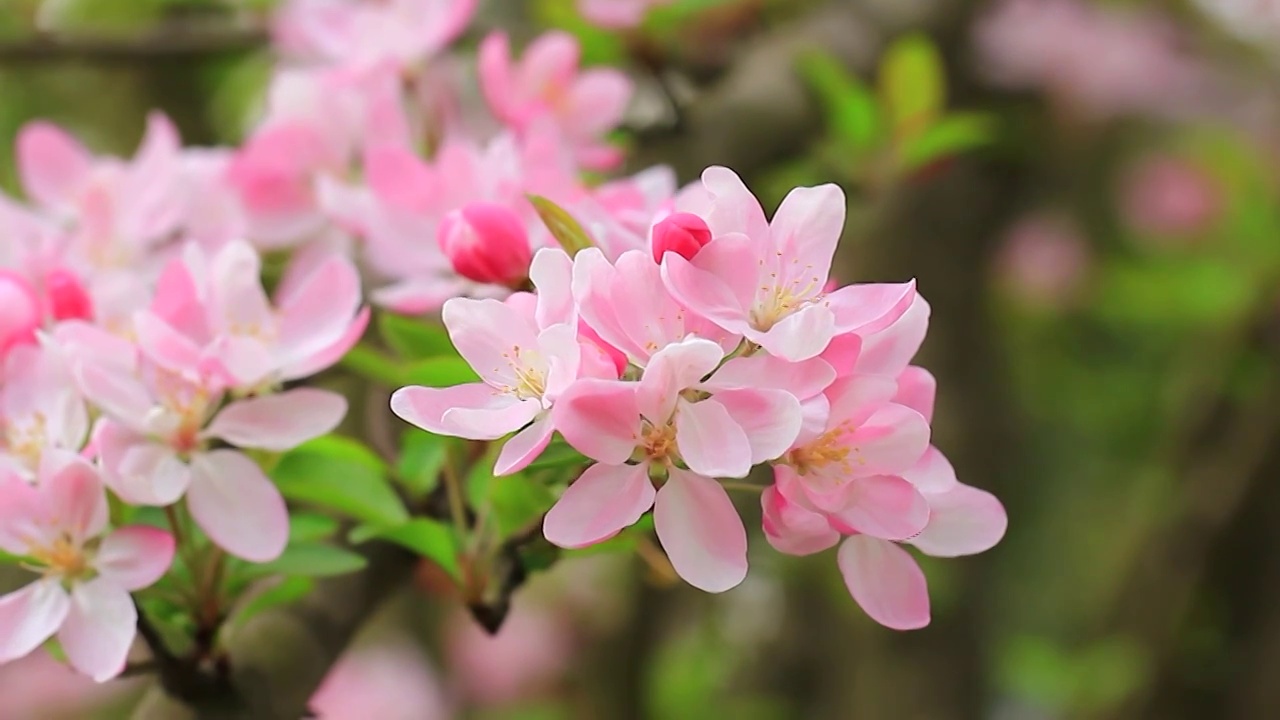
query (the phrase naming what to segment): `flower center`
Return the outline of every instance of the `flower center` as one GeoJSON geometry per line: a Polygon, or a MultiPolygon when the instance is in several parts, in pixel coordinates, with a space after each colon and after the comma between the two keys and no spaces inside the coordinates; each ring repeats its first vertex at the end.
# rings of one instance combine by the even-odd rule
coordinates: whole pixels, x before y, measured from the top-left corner
{"type": "Polygon", "coordinates": [[[67,533],[62,533],[50,546],[33,546],[30,556],[46,568],[45,574],[58,576],[67,579],[75,579],[86,575],[91,569],[89,559],[83,547],[74,542],[67,533]]]}
{"type": "Polygon", "coordinates": [[[541,399],[545,393],[546,385],[546,372],[542,369],[541,356],[535,351],[524,349],[515,344],[510,350],[502,355],[514,376],[515,384],[501,387],[502,392],[514,395],[521,400],[532,399],[541,399]]]}
{"type": "Polygon", "coordinates": [[[646,421],[642,433],[640,447],[646,459],[653,464],[669,465],[672,459],[678,452],[675,428],[669,423],[658,425],[652,424],[646,421]]]}
{"type": "Polygon", "coordinates": [[[41,412],[34,412],[28,423],[18,423],[7,420],[0,423],[0,428],[3,432],[3,445],[11,455],[21,460],[28,468],[35,469],[38,465],[44,448],[47,444],[47,420],[41,412]]]}
{"type": "Polygon", "coordinates": [[[858,455],[858,448],[852,447],[844,441],[844,436],[854,430],[847,421],[826,432],[808,444],[793,450],[785,456],[785,462],[793,466],[799,475],[834,474],[840,477],[847,477],[853,474],[855,462],[859,464],[865,463],[858,455]]]}
{"type": "Polygon", "coordinates": [[[781,320],[806,306],[822,300],[823,280],[810,272],[812,265],[804,267],[804,273],[784,283],[776,271],[769,274],[771,282],[760,286],[754,306],[750,313],[750,319],[753,326],[762,331],[768,331],[781,320]]]}

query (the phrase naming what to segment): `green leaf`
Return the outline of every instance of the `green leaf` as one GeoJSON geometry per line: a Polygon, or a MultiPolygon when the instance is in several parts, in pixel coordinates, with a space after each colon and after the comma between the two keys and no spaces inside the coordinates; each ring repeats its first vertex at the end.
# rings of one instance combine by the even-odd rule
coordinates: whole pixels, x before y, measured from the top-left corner
{"type": "Polygon", "coordinates": [[[400,455],[396,468],[397,477],[407,490],[417,496],[424,496],[432,491],[438,483],[440,471],[447,457],[450,439],[414,428],[406,430],[401,436],[400,455]]]}
{"type": "Polygon", "coordinates": [[[385,385],[397,388],[407,384],[405,380],[405,369],[401,363],[379,350],[362,343],[351,348],[339,361],[339,366],[363,378],[385,385]]]}
{"type": "Polygon", "coordinates": [[[445,387],[478,381],[479,377],[467,362],[460,357],[438,357],[413,363],[402,370],[403,385],[419,385],[429,387],[445,387]]]}
{"type": "Polygon", "coordinates": [[[857,77],[848,72],[833,56],[827,53],[812,53],[801,57],[799,71],[817,94],[824,108],[828,128],[840,140],[842,145],[853,151],[862,152],[872,149],[879,143],[882,134],[880,114],[876,98],[870,88],[857,77]]]}
{"type": "Polygon", "coordinates": [[[380,539],[396,543],[426,558],[433,560],[455,579],[460,579],[460,568],[457,556],[457,547],[452,529],[446,524],[427,518],[414,518],[408,522],[393,528],[379,528],[371,526],[361,526],[353,529],[349,537],[352,542],[359,543],[374,539],[380,539]]]}
{"type": "Polygon", "coordinates": [[[431,358],[443,355],[457,356],[446,330],[439,324],[392,313],[384,312],[379,315],[378,320],[379,333],[388,346],[401,356],[408,359],[431,358]]]}
{"type": "Polygon", "coordinates": [[[897,40],[888,48],[880,66],[879,87],[895,136],[902,140],[916,136],[932,124],[944,107],[945,77],[941,58],[934,44],[923,34],[910,34],[897,40]]]}
{"type": "Polygon", "coordinates": [[[977,113],[956,113],[945,117],[902,145],[899,150],[899,160],[902,171],[916,170],[934,161],[989,144],[995,136],[994,120],[989,116],[977,113]]]}
{"type": "Polygon", "coordinates": [[[532,482],[528,477],[518,474],[492,478],[487,485],[487,494],[491,513],[500,534],[505,537],[524,530],[550,509],[554,502],[550,490],[544,484],[532,482]]]}
{"type": "Polygon", "coordinates": [[[347,574],[361,570],[367,565],[367,560],[361,555],[350,550],[323,543],[301,543],[288,546],[279,558],[266,563],[247,565],[242,573],[247,576],[283,575],[288,576],[323,577],[347,574]]]}
{"type": "Polygon", "coordinates": [[[526,468],[526,472],[555,468],[559,468],[572,465],[585,465],[589,460],[557,435],[542,453],[526,468]]]}
{"type": "Polygon", "coordinates": [[[291,543],[320,541],[331,537],[337,532],[339,524],[337,520],[326,515],[304,512],[295,512],[290,517],[289,522],[290,528],[289,539],[291,543]]]}
{"type": "Polygon", "coordinates": [[[310,593],[315,588],[316,582],[312,577],[292,576],[284,578],[277,584],[256,595],[244,605],[242,609],[236,614],[232,622],[235,626],[240,626],[256,615],[266,610],[295,602],[310,593]]]}
{"type": "Polygon", "coordinates": [[[544,224],[564,250],[572,257],[579,251],[596,245],[579,222],[563,208],[545,197],[529,194],[528,199],[544,224]]]}
{"type": "Polygon", "coordinates": [[[356,441],[336,436],[328,436],[307,443],[281,457],[271,473],[282,494],[290,500],[314,504],[366,522],[382,525],[397,525],[410,517],[399,497],[390,485],[385,465],[370,451],[356,441]]]}

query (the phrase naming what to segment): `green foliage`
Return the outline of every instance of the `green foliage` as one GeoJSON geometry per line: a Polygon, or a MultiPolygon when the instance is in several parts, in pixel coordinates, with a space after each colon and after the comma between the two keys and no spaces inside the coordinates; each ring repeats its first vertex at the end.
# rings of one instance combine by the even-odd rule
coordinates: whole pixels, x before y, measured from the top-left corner
{"type": "Polygon", "coordinates": [[[593,247],[595,243],[578,221],[563,208],[545,197],[530,195],[528,199],[544,224],[563,249],[572,257],[580,250],[593,247]]]}
{"type": "Polygon", "coordinates": [[[456,580],[461,580],[461,573],[458,557],[458,547],[453,530],[446,524],[427,518],[418,517],[395,527],[383,528],[365,525],[355,528],[350,535],[350,540],[355,543],[362,543],[374,539],[384,540],[398,544],[425,558],[435,562],[456,580]]]}
{"type": "Polygon", "coordinates": [[[314,542],[323,540],[333,537],[339,529],[339,522],[330,516],[302,511],[293,511],[290,516],[289,523],[290,527],[289,538],[291,543],[300,542],[314,542]]]}
{"type": "Polygon", "coordinates": [[[878,102],[874,93],[860,78],[847,72],[843,66],[831,55],[823,53],[812,53],[801,57],[799,70],[823,103],[827,128],[835,135],[841,147],[857,152],[868,152],[881,141],[883,131],[878,102]]]}
{"type": "Polygon", "coordinates": [[[452,439],[436,435],[411,427],[401,434],[400,455],[396,465],[396,478],[407,491],[416,497],[422,497],[428,494],[438,485],[440,472],[447,459],[450,446],[454,443],[452,439]]]}
{"type": "Polygon", "coordinates": [[[338,546],[319,542],[301,542],[288,546],[278,559],[265,563],[246,565],[241,572],[244,577],[262,577],[273,575],[312,577],[325,577],[347,574],[361,570],[367,565],[367,561],[362,555],[338,546]]]}
{"type": "Polygon", "coordinates": [[[370,450],[355,440],[338,436],[327,436],[309,442],[283,455],[271,471],[271,476],[287,499],[319,506],[362,521],[385,526],[394,526],[408,520],[408,513],[390,483],[387,466],[370,450]]]}
{"type": "Polygon", "coordinates": [[[911,34],[898,39],[889,47],[881,61],[879,72],[879,90],[885,114],[896,137],[906,139],[919,136],[939,118],[945,102],[945,73],[939,53],[931,41],[923,35],[911,34]]]}
{"type": "Polygon", "coordinates": [[[1070,651],[1043,637],[1022,636],[1013,640],[1001,654],[999,675],[1007,689],[1051,709],[1072,710],[1094,714],[1111,708],[1146,681],[1148,661],[1140,647],[1120,637],[1091,644],[1075,651],[1070,651]]]}
{"type": "Polygon", "coordinates": [[[294,603],[314,590],[316,583],[315,578],[304,576],[293,576],[283,578],[277,583],[253,595],[233,617],[231,623],[233,627],[242,625],[250,619],[266,610],[294,603]]]}
{"type": "Polygon", "coordinates": [[[434,358],[440,356],[457,356],[456,351],[453,347],[446,330],[440,324],[389,312],[383,312],[378,315],[377,324],[379,334],[388,347],[401,357],[407,359],[434,358]]]}

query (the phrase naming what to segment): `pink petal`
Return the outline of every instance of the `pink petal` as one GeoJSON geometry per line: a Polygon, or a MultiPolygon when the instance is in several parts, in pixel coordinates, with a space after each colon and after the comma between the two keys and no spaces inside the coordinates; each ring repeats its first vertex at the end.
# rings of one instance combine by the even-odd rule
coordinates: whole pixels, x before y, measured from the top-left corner
{"type": "Polygon", "coordinates": [[[520,429],[534,419],[542,410],[541,403],[535,400],[519,400],[513,395],[502,393],[484,383],[472,383],[442,388],[413,386],[402,388],[393,393],[390,404],[392,412],[411,424],[433,433],[478,440],[493,440],[520,429]]]}
{"type": "Polygon", "coordinates": [[[556,324],[577,325],[577,313],[572,292],[574,261],[561,248],[542,248],[535,253],[529,269],[529,277],[537,290],[537,307],[535,316],[539,328],[546,328],[556,324]]]}
{"type": "Polygon", "coordinates": [[[70,608],[58,634],[58,639],[70,663],[75,669],[99,682],[103,682],[119,674],[124,668],[129,650],[136,635],[137,612],[129,593],[106,578],[100,577],[85,583],[78,583],[72,588],[70,608]]]}
{"type": "Polygon", "coordinates": [[[669,420],[680,392],[697,384],[715,369],[723,357],[724,351],[713,342],[699,338],[689,338],[662,348],[651,357],[636,390],[636,401],[641,414],[654,423],[664,423],[669,420]]]}
{"type": "Polygon", "coordinates": [[[920,414],[904,406],[893,404],[888,404],[879,409],[861,424],[848,440],[853,446],[853,455],[861,471],[870,474],[893,474],[907,471],[919,461],[929,446],[930,430],[928,425],[920,414]]]}
{"type": "MultiPolygon", "coordinates": [[[[741,334],[749,328],[747,321],[748,314],[740,298],[736,296],[731,286],[716,275],[696,267],[677,253],[666,253],[661,268],[663,281],[671,295],[692,312],[733,333],[741,334]]],[[[717,244],[718,240],[714,240],[701,251],[706,252],[717,244]]],[[[755,268],[750,268],[753,277],[755,268]]]]}
{"type": "Polygon", "coordinates": [[[714,394],[713,399],[725,408],[734,422],[745,432],[751,451],[751,463],[755,465],[777,458],[791,448],[801,429],[802,415],[800,402],[791,394],[782,390],[760,390],[740,389],[722,391],[714,394]]]}
{"type": "MultiPolygon", "coordinates": [[[[759,202],[736,173],[725,167],[713,166],[705,169],[701,177],[702,183],[713,200],[712,208],[705,218],[715,237],[731,233],[741,233],[755,241],[768,237],[769,226],[759,202]]],[[[750,260],[753,264],[757,258],[751,256],[750,260]]]]}
{"type": "Polygon", "coordinates": [[[514,79],[512,73],[512,62],[508,40],[504,33],[494,32],[483,39],[478,50],[478,67],[480,86],[485,98],[497,117],[504,122],[511,122],[515,116],[511,106],[515,97],[514,79]]]}
{"type": "Polygon", "coordinates": [[[139,348],[148,359],[165,369],[180,373],[189,372],[201,366],[203,361],[202,350],[189,338],[176,330],[163,320],[149,312],[138,312],[134,318],[134,330],[139,348]]]}
{"type": "Polygon", "coordinates": [[[734,420],[727,409],[713,398],[693,403],[681,400],[678,406],[676,422],[676,437],[681,456],[691,471],[710,477],[740,478],[746,476],[752,465],[752,449],[746,433],[734,420]]]}
{"type": "Polygon", "coordinates": [[[840,378],[829,387],[826,394],[830,402],[830,411],[833,424],[848,420],[855,425],[861,425],[878,409],[891,401],[897,390],[897,383],[890,377],[871,375],[849,375],[840,378]]]}
{"type": "Polygon", "coordinates": [[[926,336],[931,309],[923,297],[916,295],[905,313],[883,330],[865,335],[855,368],[856,372],[895,376],[904,370],[918,351],[926,336]]]}
{"type": "Polygon", "coordinates": [[[799,187],[790,191],[778,208],[770,224],[771,243],[783,257],[798,261],[798,265],[805,267],[805,273],[824,280],[829,276],[831,262],[844,227],[846,205],[844,193],[838,185],[826,184],[815,187],[799,187]]]}
{"type": "Polygon", "coordinates": [[[58,578],[50,577],[32,583],[21,589],[0,597],[0,663],[7,662],[26,656],[53,635],[63,623],[68,613],[71,603],[58,578]]]}
{"type": "Polygon", "coordinates": [[[5,473],[0,478],[0,549],[17,556],[24,556],[29,552],[33,539],[45,542],[53,539],[49,529],[41,527],[45,514],[44,499],[35,487],[14,474],[5,473]]]}
{"type": "Polygon", "coordinates": [[[215,359],[217,374],[229,383],[244,388],[251,388],[259,385],[268,380],[278,368],[277,358],[268,345],[257,337],[225,335],[218,338],[209,348],[209,352],[215,359]]]}
{"type": "Polygon", "coordinates": [[[833,529],[825,517],[788,500],[775,484],[765,489],[761,497],[763,531],[770,545],[780,552],[800,556],[813,554],[834,546],[840,540],[840,533],[833,529]]]}
{"type": "Polygon", "coordinates": [[[903,540],[914,536],[921,532],[930,520],[930,505],[923,495],[910,483],[900,477],[886,476],[872,476],[852,480],[846,490],[843,507],[835,516],[839,523],[851,530],[873,537],[889,540],[903,540]]]}
{"type": "Polygon", "coordinates": [[[555,429],[549,414],[545,414],[515,435],[505,443],[495,463],[494,472],[495,476],[504,476],[524,469],[548,446],[555,429]]]}
{"type": "Polygon", "coordinates": [[[362,308],[347,327],[346,332],[330,345],[302,360],[284,365],[280,374],[282,380],[290,380],[309,376],[329,368],[340,360],[350,349],[356,345],[365,332],[371,315],[370,308],[367,306],[362,308]]]}
{"type": "Polygon", "coordinates": [[[613,465],[598,463],[589,467],[571,484],[544,518],[543,532],[548,541],[560,547],[577,548],[589,546],[606,540],[637,521],[654,503],[655,491],[649,478],[647,464],[631,465],[613,465]]]}
{"type": "Polygon", "coordinates": [[[49,467],[56,456],[52,453],[45,453],[41,466],[41,489],[46,495],[50,511],[57,520],[59,529],[70,534],[73,540],[82,541],[100,534],[107,525],[109,518],[109,508],[107,498],[100,478],[95,468],[82,459],[74,458],[55,469],[49,467]]]}
{"type": "Polygon", "coordinates": [[[231,554],[252,562],[267,562],[279,556],[286,546],[288,535],[288,514],[283,498],[257,464],[239,452],[223,449],[197,455],[192,460],[192,481],[187,493],[187,505],[195,521],[215,543],[231,554]]]}
{"type": "Polygon", "coordinates": [[[565,113],[575,120],[573,130],[581,136],[595,137],[611,130],[619,124],[630,100],[633,90],[632,82],[625,74],[617,70],[596,68],[582,72],[568,93],[565,113]]]}
{"type": "Polygon", "coordinates": [[[154,406],[149,392],[139,379],[126,371],[88,363],[83,363],[74,368],[73,372],[81,390],[87,399],[112,418],[132,428],[144,429],[146,419],[154,406]]]}
{"type": "Polygon", "coordinates": [[[346,334],[354,319],[361,301],[360,279],[354,267],[345,257],[335,255],[307,276],[305,281],[282,301],[279,308],[279,345],[284,354],[281,360],[282,364],[290,364],[304,361],[331,346],[346,334]]]}
{"type": "Polygon", "coordinates": [[[835,370],[837,375],[842,377],[853,373],[862,347],[862,337],[852,333],[835,334],[827,347],[819,356],[835,370]]]}
{"type": "Polygon", "coordinates": [[[217,414],[202,435],[219,438],[235,446],[276,451],[289,450],[311,439],[327,434],[337,427],[347,412],[347,400],[340,394],[314,388],[298,388],[284,392],[239,400],[227,406],[217,414]]]}
{"type": "Polygon", "coordinates": [[[930,446],[918,462],[908,470],[902,473],[903,477],[914,485],[923,493],[929,494],[945,492],[958,484],[956,472],[947,458],[935,446],[930,446]]]}
{"type": "Polygon", "coordinates": [[[873,620],[891,629],[904,630],[917,629],[927,626],[930,620],[929,600],[926,580],[918,565],[908,552],[891,542],[860,535],[847,538],[839,549],[837,560],[847,588],[855,600],[873,620]]]}
{"type": "Polygon", "coordinates": [[[75,202],[75,197],[87,181],[92,168],[92,156],[79,141],[54,124],[42,121],[36,121],[24,125],[16,140],[17,166],[23,187],[31,198],[47,207],[65,206],[75,202]]]}
{"type": "Polygon", "coordinates": [[[897,377],[898,389],[892,401],[910,408],[921,414],[927,422],[932,422],[937,386],[937,381],[929,371],[919,366],[907,366],[897,377]]]}
{"type": "Polygon", "coordinates": [[[609,465],[620,465],[630,458],[638,443],[641,421],[635,398],[635,384],[608,380],[584,379],[576,383],[558,399],[552,409],[552,420],[556,428],[570,445],[588,457],[609,465]]]}
{"type": "Polygon", "coordinates": [[[747,571],[747,536],[740,517],[723,487],[712,479],[677,468],[671,468],[669,478],[657,494],[654,512],[655,529],[662,545],[678,574],[691,585],[707,592],[718,593],[734,588],[745,578],[747,571]]]}
{"type": "Polygon", "coordinates": [[[1000,501],[988,492],[966,485],[958,484],[946,492],[926,495],[931,511],[929,523],[921,533],[909,541],[927,554],[939,557],[952,557],[981,553],[995,546],[1003,537],[1007,528],[1007,515],[1000,501]]]}
{"type": "Polygon", "coordinates": [[[227,245],[214,257],[210,270],[210,298],[218,315],[219,326],[215,330],[221,332],[232,332],[237,335],[246,334],[244,330],[233,331],[238,328],[275,328],[275,314],[262,287],[260,278],[261,264],[258,252],[246,242],[236,241],[227,245]]]}
{"type": "Polygon", "coordinates": [[[105,482],[121,499],[131,504],[162,506],[176,502],[185,492],[190,482],[190,469],[169,446],[148,440],[117,424],[107,421],[100,425],[93,437],[102,463],[105,482]]]}
{"type": "Polygon", "coordinates": [[[743,333],[770,353],[789,361],[797,362],[816,357],[826,349],[835,333],[835,319],[831,310],[824,305],[818,304],[805,307],[784,317],[766,331],[748,329],[743,333]]]}
{"type": "Polygon", "coordinates": [[[128,526],[114,531],[103,539],[94,561],[94,566],[101,577],[128,591],[138,590],[149,586],[159,580],[169,568],[174,557],[175,543],[173,536],[167,532],[151,526],[128,526]]]}
{"type": "Polygon", "coordinates": [[[518,382],[512,352],[520,348],[526,351],[538,348],[537,331],[532,317],[527,317],[499,301],[492,299],[477,300],[465,298],[454,298],[445,303],[442,312],[443,321],[456,348],[482,379],[496,386],[516,386],[518,382]]]}
{"type": "Polygon", "coordinates": [[[801,400],[813,397],[827,389],[836,378],[836,373],[832,366],[822,359],[814,358],[799,362],[792,362],[767,354],[736,357],[725,362],[700,388],[714,392],[733,389],[766,389],[783,390],[801,400]]]}
{"type": "Polygon", "coordinates": [[[826,302],[835,314],[837,333],[855,332],[863,337],[886,329],[905,314],[913,302],[916,295],[915,280],[899,284],[881,283],[847,285],[827,295],[826,302]]]}

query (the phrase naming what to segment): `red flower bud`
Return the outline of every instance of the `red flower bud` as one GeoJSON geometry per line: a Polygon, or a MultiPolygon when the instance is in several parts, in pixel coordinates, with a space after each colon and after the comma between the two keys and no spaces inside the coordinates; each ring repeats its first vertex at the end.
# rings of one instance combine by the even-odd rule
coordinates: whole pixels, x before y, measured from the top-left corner
{"type": "Polygon", "coordinates": [[[706,222],[701,218],[691,213],[677,212],[666,217],[653,227],[651,237],[651,245],[655,261],[660,263],[667,252],[674,252],[687,259],[692,259],[713,237],[706,222]]]}
{"type": "Polygon", "coordinates": [[[440,248],[449,259],[459,275],[478,282],[514,286],[521,284],[527,278],[532,255],[525,226],[517,214],[509,207],[487,202],[475,202],[447,214],[438,226],[437,239],[440,248]]]}

